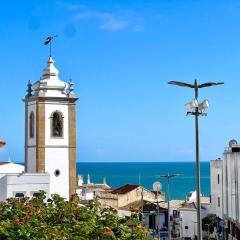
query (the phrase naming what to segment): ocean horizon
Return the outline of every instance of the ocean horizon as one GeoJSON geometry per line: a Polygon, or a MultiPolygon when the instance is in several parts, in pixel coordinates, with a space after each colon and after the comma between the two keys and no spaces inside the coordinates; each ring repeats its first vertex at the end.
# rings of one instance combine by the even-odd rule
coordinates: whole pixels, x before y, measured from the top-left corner
{"type": "MultiPolygon", "coordinates": [[[[196,188],[196,179],[195,174],[196,170],[196,166],[195,162],[77,162],[77,175],[83,175],[84,181],[85,183],[87,180],[87,175],[89,174],[92,183],[102,183],[105,176],[108,185],[112,188],[117,188],[123,185],[128,184],[139,184],[143,185],[146,189],[152,190],[152,186],[155,181],[160,181],[162,184],[162,191],[165,192],[166,190],[166,183],[165,179],[159,178],[158,175],[167,173],[171,174],[176,173],[184,175],[173,178],[170,183],[171,191],[171,199],[185,199],[186,195],[191,191],[194,191],[196,188]]],[[[201,191],[202,195],[206,196],[210,196],[210,162],[201,162],[200,166],[201,172],[201,191]]]]}

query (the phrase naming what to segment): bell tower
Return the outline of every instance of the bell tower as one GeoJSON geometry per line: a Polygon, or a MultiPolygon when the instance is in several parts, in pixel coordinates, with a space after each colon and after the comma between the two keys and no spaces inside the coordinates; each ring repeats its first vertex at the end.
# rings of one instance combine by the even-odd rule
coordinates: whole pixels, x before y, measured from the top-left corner
{"type": "Polygon", "coordinates": [[[76,192],[77,179],[76,178],[76,110],[75,110],[77,98],[74,93],[74,86],[73,82],[67,83],[59,79],[57,70],[54,65],[54,60],[50,57],[49,57],[46,68],[44,69],[40,80],[36,82],[32,85],[30,82],[28,83],[27,94],[24,100],[25,104],[25,170],[29,173],[33,173],[46,172],[50,174],[50,194],[56,193],[68,200],[70,195],[76,192]]]}

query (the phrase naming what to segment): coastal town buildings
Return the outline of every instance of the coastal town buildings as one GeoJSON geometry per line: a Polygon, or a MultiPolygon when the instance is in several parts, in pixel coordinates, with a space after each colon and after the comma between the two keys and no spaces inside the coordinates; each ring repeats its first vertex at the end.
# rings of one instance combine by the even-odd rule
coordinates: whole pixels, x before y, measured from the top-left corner
{"type": "Polygon", "coordinates": [[[82,174],[78,176],[78,183],[76,191],[81,201],[87,201],[92,200],[96,197],[100,195],[100,193],[106,190],[110,189],[110,187],[106,182],[106,178],[103,179],[103,183],[92,183],[90,179],[90,175],[88,173],[87,179],[87,183],[84,183],[82,174]]]}
{"type": "Polygon", "coordinates": [[[143,206],[143,225],[149,229],[150,229],[151,233],[152,236],[156,237],[160,236],[160,239],[164,240],[168,240],[168,209],[160,204],[161,205],[157,205],[155,201],[155,203],[148,202],[145,202],[143,206]]]}
{"type": "Polygon", "coordinates": [[[240,180],[240,144],[238,144],[236,140],[230,140],[228,147],[226,147],[223,154],[222,159],[223,160],[219,159],[211,161],[211,208],[213,213],[223,220],[221,226],[224,230],[224,236],[226,240],[236,240],[240,239],[240,200],[240,188],[239,184],[240,180]]]}
{"type": "MultiPolygon", "coordinates": [[[[193,192],[188,193],[185,200],[171,200],[170,203],[170,215],[171,233],[172,239],[193,239],[197,232],[197,228],[196,221],[197,217],[196,196],[196,191],[191,191],[193,192]]],[[[203,218],[207,216],[210,212],[210,198],[205,196],[201,196],[201,218],[203,218]]],[[[165,204],[165,207],[167,207],[167,204],[165,204]]]]}
{"type": "MultiPolygon", "coordinates": [[[[109,206],[117,209],[128,206],[130,209],[136,202],[143,201],[152,202],[156,202],[156,195],[154,192],[147,189],[139,185],[135,185],[127,184],[125,185],[120,187],[116,189],[110,189],[103,192],[100,192],[99,196],[101,204],[104,206],[109,207],[109,206]]],[[[160,192],[158,197],[158,201],[164,201],[165,195],[161,192],[160,192]]]]}

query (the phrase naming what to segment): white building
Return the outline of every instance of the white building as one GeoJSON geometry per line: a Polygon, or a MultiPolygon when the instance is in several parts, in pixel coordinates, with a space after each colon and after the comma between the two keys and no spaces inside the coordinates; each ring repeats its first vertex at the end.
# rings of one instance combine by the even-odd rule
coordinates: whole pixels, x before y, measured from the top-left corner
{"type": "Polygon", "coordinates": [[[88,175],[87,182],[88,183],[84,183],[83,181],[83,177],[84,176],[80,175],[78,177],[78,184],[76,192],[81,200],[92,200],[97,196],[99,196],[101,192],[103,192],[108,189],[110,189],[110,188],[109,184],[108,186],[105,179],[104,177],[103,183],[91,183],[90,179],[90,175],[88,175]]]}
{"type": "Polygon", "coordinates": [[[33,196],[40,191],[42,191],[46,192],[46,197],[49,198],[49,174],[45,173],[37,173],[39,174],[31,173],[10,173],[6,174],[0,174],[0,201],[2,201],[8,198],[15,197],[20,198],[27,197],[31,197],[33,196]]]}
{"type": "Polygon", "coordinates": [[[68,84],[58,78],[58,70],[55,68],[53,59],[49,57],[46,68],[44,69],[40,80],[34,83],[33,86],[29,81],[28,86],[28,92],[24,100],[25,104],[25,171],[28,173],[44,173],[46,172],[50,174],[50,194],[57,193],[68,200],[70,195],[76,192],[77,181],[76,176],[76,118],[75,107],[77,99],[74,94],[73,89],[73,83],[71,82],[68,84]]]}
{"type": "Polygon", "coordinates": [[[220,218],[223,219],[223,199],[222,201],[223,195],[222,186],[223,186],[222,182],[223,180],[222,175],[222,171],[223,161],[220,159],[216,159],[218,160],[212,160],[210,163],[210,167],[211,187],[211,212],[215,214],[220,218]]]}
{"type": "Polygon", "coordinates": [[[236,239],[236,240],[240,239],[240,217],[239,219],[240,213],[240,145],[234,140],[229,141],[229,147],[224,150],[223,157],[223,203],[224,219],[227,227],[225,236],[228,236],[228,239],[236,239]]]}
{"type": "Polygon", "coordinates": [[[197,233],[197,220],[196,203],[192,202],[191,203],[187,202],[186,202],[177,210],[179,210],[180,220],[181,218],[180,227],[180,233],[181,239],[194,239],[194,237],[197,233]]]}
{"type": "Polygon", "coordinates": [[[24,172],[24,167],[23,165],[14,163],[9,160],[8,162],[0,162],[0,174],[3,173],[20,173],[24,172]]]}
{"type": "Polygon", "coordinates": [[[224,220],[225,230],[225,239],[238,240],[240,239],[240,181],[240,144],[238,144],[236,140],[231,140],[228,147],[226,147],[222,157],[222,160],[219,159],[211,162],[211,195],[212,193],[211,206],[212,212],[224,220]]]}
{"type": "MultiPolygon", "coordinates": [[[[176,236],[177,240],[180,235],[180,239],[186,240],[184,239],[194,239],[194,237],[197,233],[197,218],[196,195],[196,191],[191,191],[193,192],[188,193],[186,197],[186,200],[171,200],[170,203],[170,215],[171,223],[172,227],[171,228],[172,236],[176,236]]],[[[200,199],[201,201],[201,217],[202,219],[207,216],[210,212],[210,197],[203,196],[202,195],[200,199]]]]}

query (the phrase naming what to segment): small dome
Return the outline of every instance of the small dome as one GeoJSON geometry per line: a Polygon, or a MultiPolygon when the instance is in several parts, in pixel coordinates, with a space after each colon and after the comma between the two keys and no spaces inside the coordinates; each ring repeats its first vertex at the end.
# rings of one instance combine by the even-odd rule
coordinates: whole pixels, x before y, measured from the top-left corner
{"type": "Polygon", "coordinates": [[[50,56],[47,63],[47,67],[43,70],[43,73],[41,79],[45,79],[51,77],[51,76],[55,76],[57,77],[59,72],[55,66],[54,65],[54,61],[50,56]]]}
{"type": "Polygon", "coordinates": [[[47,66],[44,69],[41,77],[39,81],[38,81],[32,86],[35,91],[34,95],[36,96],[49,97],[67,97],[67,95],[66,91],[69,85],[65,82],[60,80],[58,76],[59,72],[57,68],[54,65],[54,61],[50,56],[47,62],[47,66]]]}

